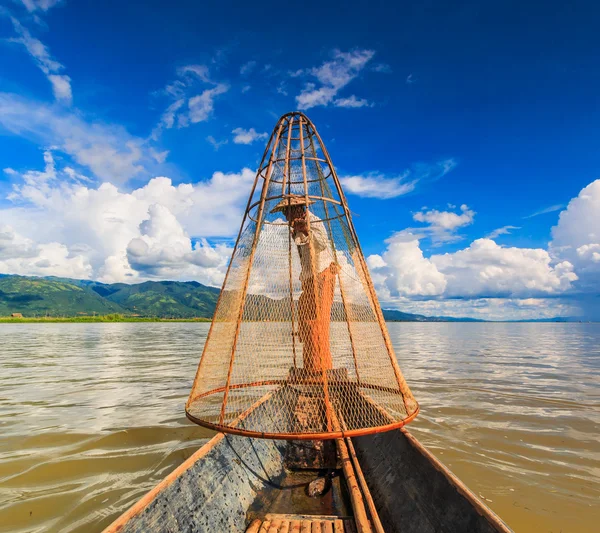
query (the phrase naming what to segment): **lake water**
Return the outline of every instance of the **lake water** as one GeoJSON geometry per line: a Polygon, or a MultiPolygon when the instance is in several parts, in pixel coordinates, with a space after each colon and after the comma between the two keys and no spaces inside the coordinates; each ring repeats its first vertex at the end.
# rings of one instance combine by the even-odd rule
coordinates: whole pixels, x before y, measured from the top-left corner
{"type": "MultiPolygon", "coordinates": [[[[0,532],[98,532],[191,454],[209,437],[211,433],[186,421],[184,406],[208,329],[208,323],[135,323],[74,324],[0,324],[0,532]]],[[[517,532],[600,532],[600,324],[393,323],[388,326],[403,371],[422,409],[409,429],[517,532]]]]}

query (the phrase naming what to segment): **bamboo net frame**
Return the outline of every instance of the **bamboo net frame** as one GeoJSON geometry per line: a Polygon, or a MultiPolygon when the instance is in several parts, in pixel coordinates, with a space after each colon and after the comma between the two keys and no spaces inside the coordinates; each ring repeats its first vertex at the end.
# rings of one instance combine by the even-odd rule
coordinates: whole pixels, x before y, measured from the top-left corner
{"type": "Polygon", "coordinates": [[[328,439],[367,434],[402,427],[418,414],[418,406],[400,370],[338,176],[322,140],[311,121],[303,113],[293,112],[281,117],[272,133],[257,172],[186,408],[187,417],[201,425],[220,431],[257,437],[291,439],[328,439]],[[267,394],[277,398],[263,418],[250,424],[233,424],[239,414],[267,394]],[[343,431],[334,421],[345,420],[343,431]]]}

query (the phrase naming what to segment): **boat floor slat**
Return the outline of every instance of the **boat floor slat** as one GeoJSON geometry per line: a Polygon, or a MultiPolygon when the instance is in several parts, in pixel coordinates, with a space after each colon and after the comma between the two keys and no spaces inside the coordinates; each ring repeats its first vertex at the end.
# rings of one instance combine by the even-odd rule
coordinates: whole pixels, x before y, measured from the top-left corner
{"type": "Polygon", "coordinates": [[[257,519],[252,522],[245,533],[353,533],[356,531],[354,527],[353,519],[349,517],[322,515],[267,514],[263,520],[257,519]]]}

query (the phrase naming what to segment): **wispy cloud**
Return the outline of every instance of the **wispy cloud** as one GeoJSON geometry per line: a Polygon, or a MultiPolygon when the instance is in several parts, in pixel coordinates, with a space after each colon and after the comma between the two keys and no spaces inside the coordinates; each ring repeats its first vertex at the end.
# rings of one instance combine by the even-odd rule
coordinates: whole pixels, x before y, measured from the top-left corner
{"type": "Polygon", "coordinates": [[[247,130],[238,127],[231,132],[234,134],[233,141],[236,144],[243,144],[248,145],[254,142],[268,137],[268,133],[260,133],[256,132],[254,128],[247,130]]]}
{"type": "MultiPolygon", "coordinates": [[[[19,37],[11,39],[8,41],[22,44],[41,70],[46,76],[52,87],[53,93],[57,101],[70,105],[72,101],[72,95],[71,80],[69,76],[59,73],[64,70],[64,66],[52,57],[47,47],[39,40],[33,37],[29,31],[15,18],[11,16],[11,21],[15,31],[19,37]]],[[[45,10],[53,6],[49,2],[44,4],[50,6],[44,9],[45,10]]]]}
{"type": "Polygon", "coordinates": [[[521,228],[519,227],[508,225],[502,227],[494,230],[487,235],[486,238],[490,239],[494,239],[501,235],[506,235],[511,234],[512,230],[519,229],[521,228]]]}
{"type": "Polygon", "coordinates": [[[142,173],[147,166],[151,168],[157,164],[144,140],[131,135],[121,126],[99,123],[87,123],[79,113],[74,113],[66,109],[33,101],[8,93],[0,93],[0,126],[8,131],[44,146],[54,146],[58,150],[72,157],[75,162],[90,169],[99,180],[115,183],[122,183],[142,173]]]}
{"type": "Polygon", "coordinates": [[[47,11],[56,5],[60,4],[64,0],[21,0],[21,2],[30,13],[40,10],[41,11],[47,11]]]}
{"type": "Polygon", "coordinates": [[[215,151],[217,151],[223,146],[229,143],[227,139],[221,141],[217,141],[213,136],[208,136],[206,139],[213,147],[215,151]]]}
{"type": "Polygon", "coordinates": [[[539,210],[527,216],[523,217],[525,219],[533,218],[534,217],[545,214],[557,211],[562,209],[566,206],[563,204],[556,204],[539,210]]]}
{"type": "Polygon", "coordinates": [[[393,71],[392,70],[391,66],[385,63],[378,63],[373,66],[371,70],[375,72],[384,73],[390,73],[393,71]]]}
{"type": "Polygon", "coordinates": [[[416,82],[416,80],[413,74],[412,73],[408,75],[406,79],[406,84],[412,84],[416,82]]]}
{"type": "Polygon", "coordinates": [[[370,198],[385,199],[391,199],[408,193],[414,190],[417,182],[416,180],[407,181],[408,173],[397,176],[391,177],[381,173],[372,172],[366,174],[340,177],[340,179],[345,191],[358,196],[370,198]]]}
{"type": "MultiPolygon", "coordinates": [[[[306,83],[302,91],[296,98],[297,105],[301,109],[308,109],[318,106],[326,106],[330,104],[343,107],[362,107],[356,105],[352,106],[344,105],[350,98],[336,99],[337,93],[358,76],[375,54],[373,50],[358,49],[348,52],[334,51],[332,60],[328,61],[317,67],[303,71],[298,71],[291,73],[292,77],[307,75],[316,78],[317,83],[306,83]]],[[[356,97],[350,97],[357,101],[356,97]]]]}
{"type": "Polygon", "coordinates": [[[244,64],[240,69],[240,75],[245,76],[249,74],[254,70],[257,65],[257,61],[251,60],[244,64]]]}
{"type": "Polygon", "coordinates": [[[383,199],[391,199],[412,192],[420,182],[432,181],[440,178],[456,167],[456,160],[451,158],[432,164],[420,163],[398,175],[390,176],[380,172],[371,172],[364,174],[342,176],[340,179],[344,188],[348,193],[363,197],[383,199]]]}
{"type": "Polygon", "coordinates": [[[336,99],[334,103],[338,107],[357,108],[374,105],[370,103],[365,99],[360,97],[360,99],[353,95],[350,96],[346,98],[336,99]]]}
{"type": "Polygon", "coordinates": [[[210,76],[208,66],[192,64],[177,68],[178,78],[166,86],[161,93],[169,98],[171,102],[162,115],[158,124],[153,131],[152,136],[156,141],[163,129],[180,128],[184,128],[192,124],[208,120],[213,113],[215,99],[229,90],[229,84],[215,81],[210,76]],[[198,83],[211,86],[198,93],[198,83]]]}

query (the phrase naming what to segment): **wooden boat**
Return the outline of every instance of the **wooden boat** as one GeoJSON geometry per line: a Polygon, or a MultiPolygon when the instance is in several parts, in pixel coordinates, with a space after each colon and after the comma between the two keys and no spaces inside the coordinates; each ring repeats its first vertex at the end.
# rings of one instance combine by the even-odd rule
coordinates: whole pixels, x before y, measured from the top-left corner
{"type": "MultiPolygon", "coordinates": [[[[344,531],[402,533],[507,533],[512,531],[454,475],[405,429],[357,437],[325,441],[295,441],[259,439],[230,434],[219,433],[106,529],[104,533],[176,532],[253,532],[339,532],[344,531]],[[327,490],[318,497],[308,496],[306,487],[325,471],[327,490]]],[[[237,419],[240,425],[260,419],[276,404],[285,405],[280,398],[287,392],[283,390],[259,402],[237,419]]]]}
{"type": "Polygon", "coordinates": [[[272,132],[254,183],[186,409],[189,420],[221,432],[115,522],[105,533],[178,532],[322,533],[348,531],[362,533],[486,533],[511,531],[404,428],[420,411],[399,367],[337,174],[326,149],[312,122],[300,112],[283,115],[272,132]],[[258,183],[262,182],[260,201],[254,201],[258,183]]]}

